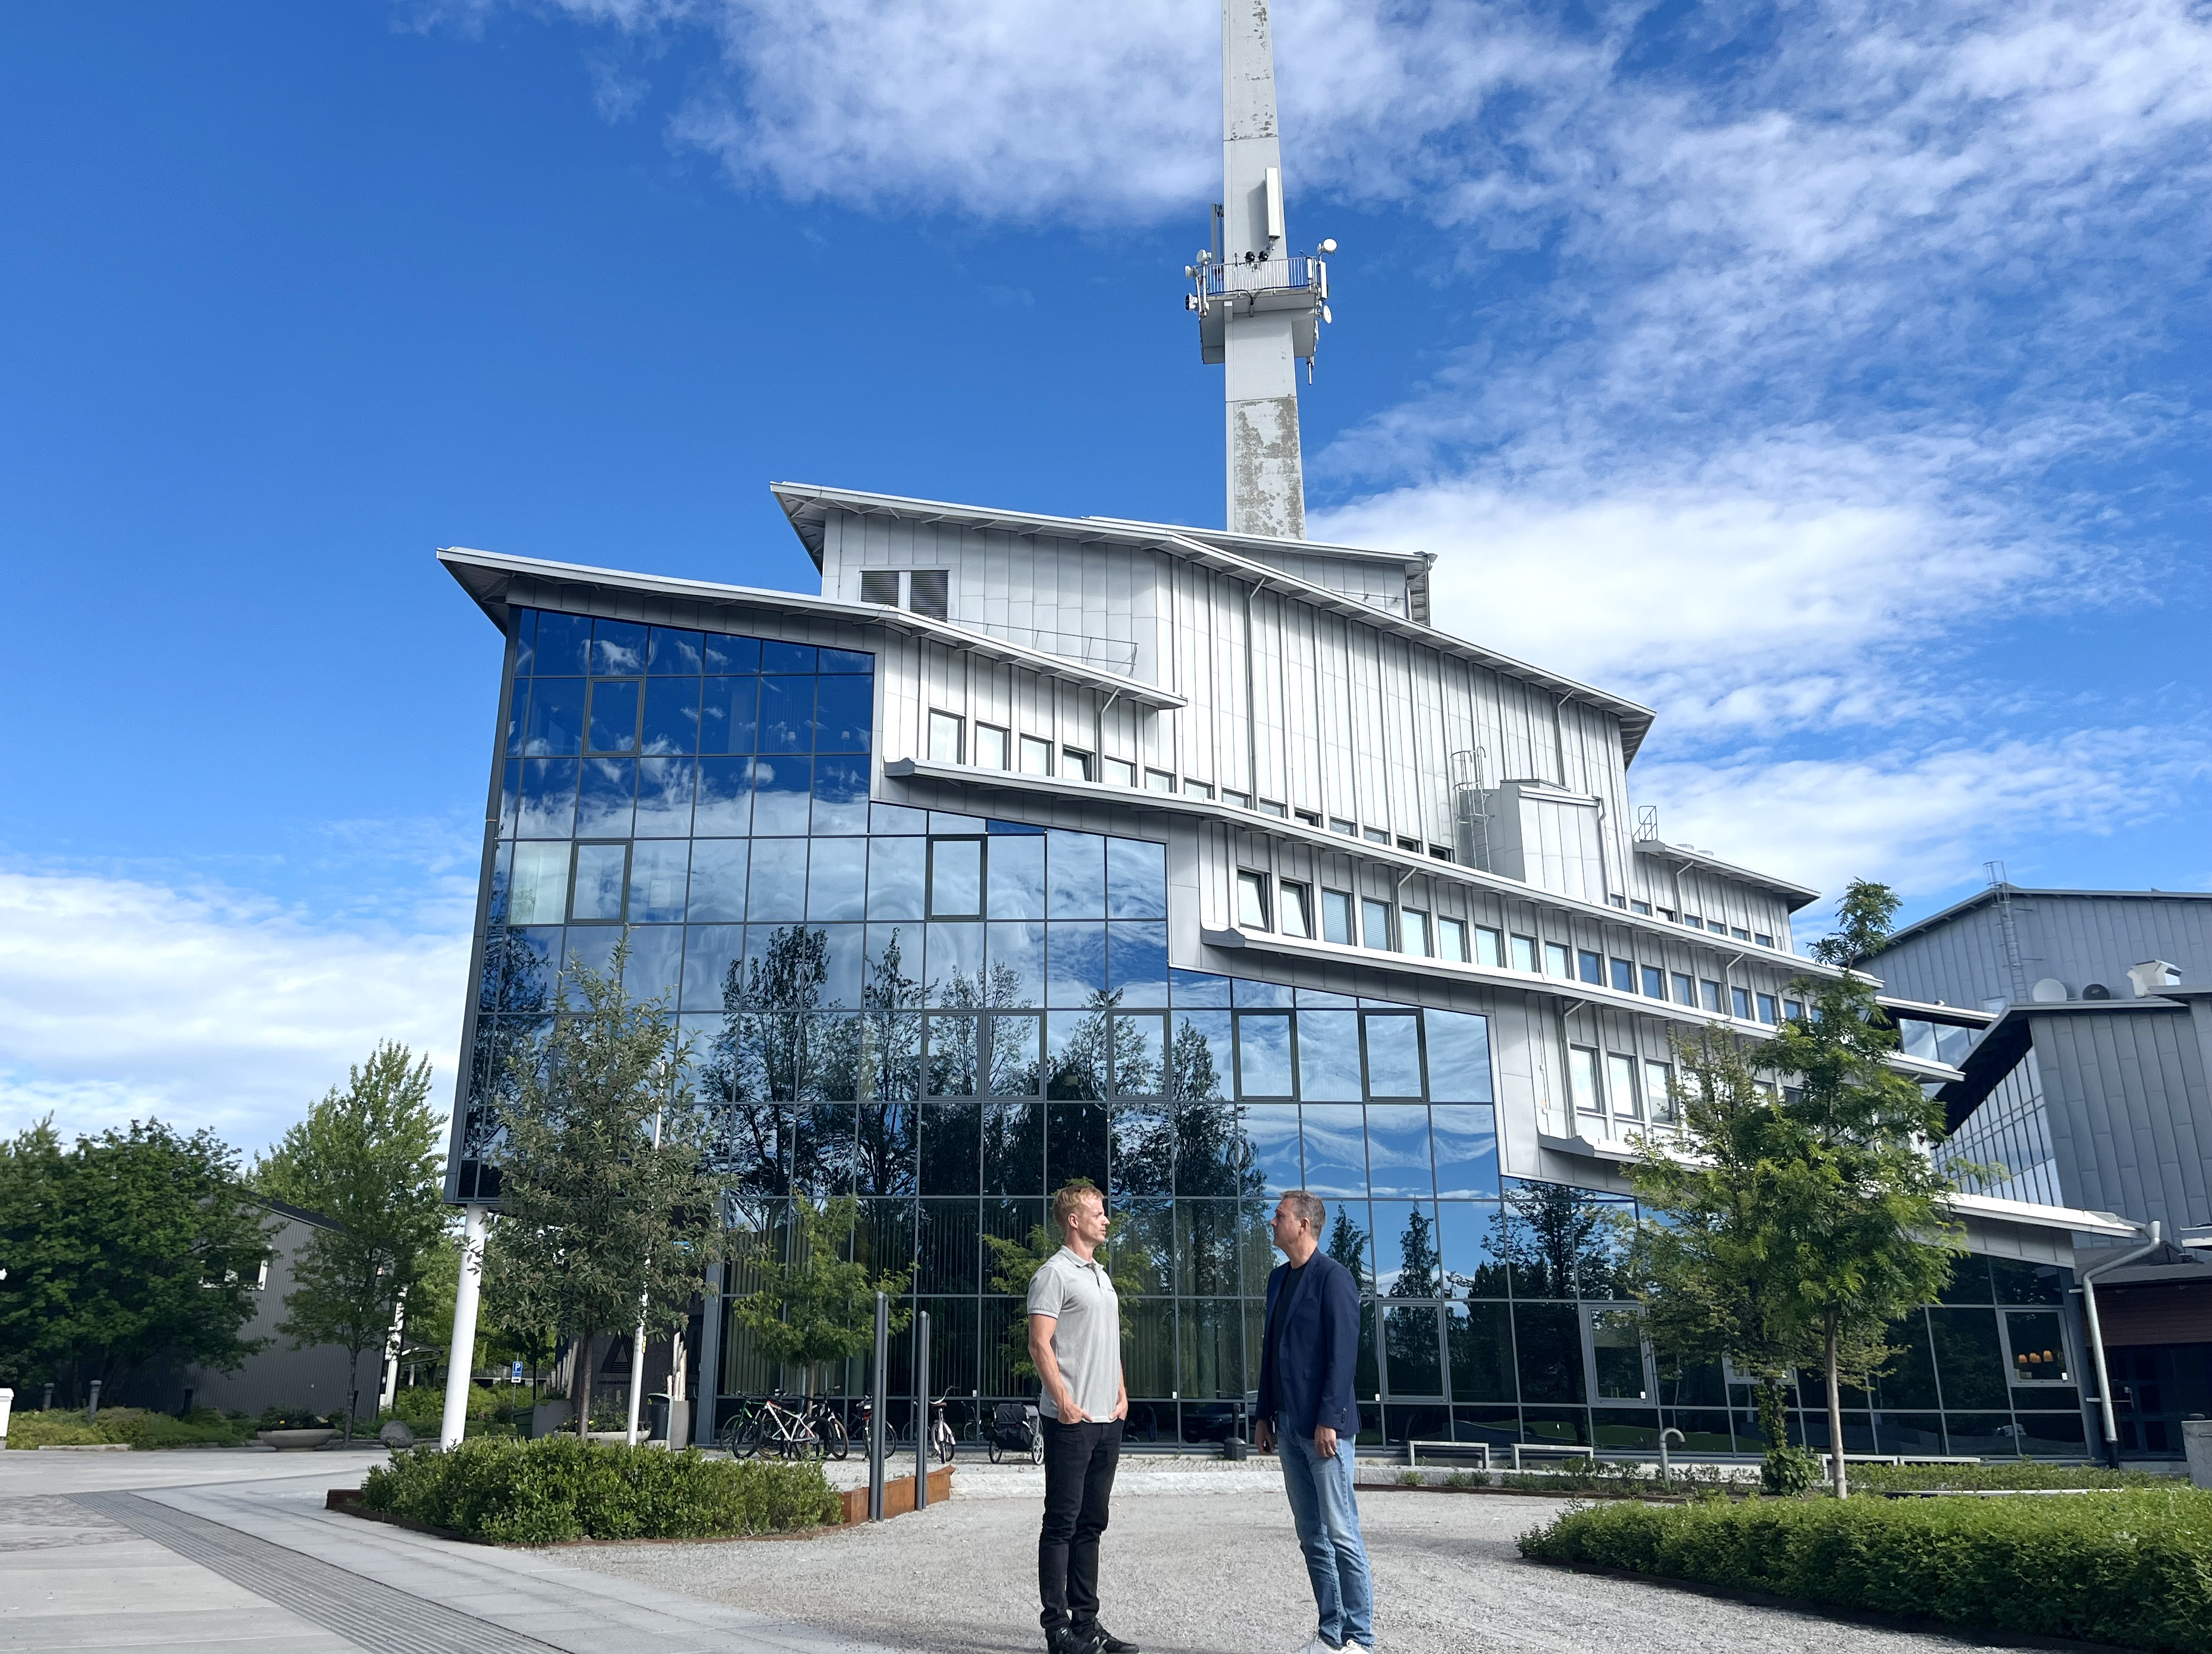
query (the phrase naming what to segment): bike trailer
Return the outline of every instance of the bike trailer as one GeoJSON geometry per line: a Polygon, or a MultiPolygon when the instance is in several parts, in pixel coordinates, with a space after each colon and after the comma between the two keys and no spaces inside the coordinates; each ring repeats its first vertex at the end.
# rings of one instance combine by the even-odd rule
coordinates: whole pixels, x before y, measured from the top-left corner
{"type": "Polygon", "coordinates": [[[992,1420],[992,1438],[1000,1447],[1015,1451],[1028,1452],[1037,1438],[1036,1410],[1033,1406],[1018,1402],[1001,1402],[994,1406],[992,1420]]]}

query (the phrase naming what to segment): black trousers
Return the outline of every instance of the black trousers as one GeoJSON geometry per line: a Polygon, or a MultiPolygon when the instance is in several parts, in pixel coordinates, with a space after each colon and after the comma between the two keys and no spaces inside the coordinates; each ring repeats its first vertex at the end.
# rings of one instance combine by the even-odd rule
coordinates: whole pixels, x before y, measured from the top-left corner
{"type": "Polygon", "coordinates": [[[1097,1564],[1100,1537],[1108,1525],[1109,1503],[1124,1429],[1121,1420],[1063,1425],[1049,1418],[1042,1420],[1046,1480],[1044,1510],[1038,1550],[1041,1621],[1048,1629],[1064,1622],[1088,1623],[1098,1616],[1097,1564]]]}

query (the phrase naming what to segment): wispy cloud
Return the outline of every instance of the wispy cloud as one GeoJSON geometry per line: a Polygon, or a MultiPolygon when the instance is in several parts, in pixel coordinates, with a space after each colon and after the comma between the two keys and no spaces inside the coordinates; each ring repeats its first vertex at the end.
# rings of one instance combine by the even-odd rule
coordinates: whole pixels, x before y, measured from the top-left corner
{"type": "Polygon", "coordinates": [[[181,888],[138,879],[77,873],[0,872],[0,1132],[15,1133],[50,1111],[65,1134],[156,1115],[186,1128],[207,1124],[249,1151],[269,1142],[382,1038],[398,1039],[434,1058],[442,1095],[450,1095],[467,963],[467,923],[436,930],[324,923],[261,897],[215,886],[181,888]]]}

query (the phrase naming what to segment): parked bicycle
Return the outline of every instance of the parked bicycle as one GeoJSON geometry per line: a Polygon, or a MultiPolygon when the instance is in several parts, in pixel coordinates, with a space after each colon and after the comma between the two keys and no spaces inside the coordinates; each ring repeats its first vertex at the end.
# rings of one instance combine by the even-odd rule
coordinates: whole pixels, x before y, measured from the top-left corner
{"type": "Polygon", "coordinates": [[[930,1432],[931,1446],[940,1463],[951,1464],[957,1455],[957,1441],[946,1418],[948,1392],[933,1402],[930,1432]]]}
{"type": "Polygon", "coordinates": [[[749,1411],[732,1420],[718,1434],[718,1442],[738,1457],[751,1458],[766,1452],[789,1458],[821,1456],[841,1461],[848,1456],[850,1443],[844,1422],[824,1402],[817,1401],[800,1408],[791,1406],[772,1395],[749,1411]]]}

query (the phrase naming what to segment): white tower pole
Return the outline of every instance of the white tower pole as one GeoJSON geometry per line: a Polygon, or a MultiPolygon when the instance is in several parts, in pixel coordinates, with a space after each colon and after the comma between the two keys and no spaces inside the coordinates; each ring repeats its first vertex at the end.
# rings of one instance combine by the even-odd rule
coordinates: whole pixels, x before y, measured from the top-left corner
{"type": "Polygon", "coordinates": [[[449,1450],[459,1445],[464,1438],[475,1345],[484,1244],[489,1210],[485,1204],[471,1203],[465,1208],[463,1249],[456,1293],[448,1373],[441,1432],[441,1448],[449,1450]]]}
{"type": "MultiPolygon", "coordinates": [[[[1225,297],[1223,345],[1226,395],[1228,526],[1231,532],[1303,538],[1304,520],[1296,372],[1297,351],[1297,315],[1291,309],[1267,307],[1233,291],[1225,297]]],[[[1224,198],[1221,258],[1230,272],[1259,270],[1267,286],[1266,265],[1289,255],[1267,0],[1222,0],[1224,198]]]]}

